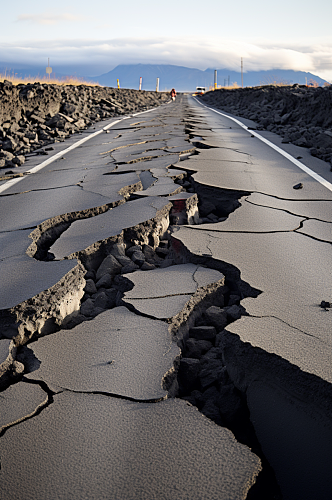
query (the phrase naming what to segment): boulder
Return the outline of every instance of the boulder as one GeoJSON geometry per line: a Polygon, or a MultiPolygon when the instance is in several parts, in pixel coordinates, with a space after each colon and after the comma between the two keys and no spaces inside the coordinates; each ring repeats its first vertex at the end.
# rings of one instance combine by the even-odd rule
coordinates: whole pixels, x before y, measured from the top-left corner
{"type": "Polygon", "coordinates": [[[127,278],[124,276],[118,275],[114,277],[113,283],[113,287],[119,291],[123,293],[127,291],[128,291],[132,290],[133,286],[134,286],[132,282],[127,278]]]}
{"type": "Polygon", "coordinates": [[[157,267],[153,264],[148,262],[144,262],[141,267],[140,269],[143,271],[146,271],[155,269],[157,267]]]}
{"type": "Polygon", "coordinates": [[[235,304],[229,307],[225,307],[224,310],[226,311],[227,317],[230,321],[234,321],[239,319],[243,313],[243,308],[235,304]]]}
{"type": "Polygon", "coordinates": [[[238,295],[232,294],[229,296],[228,305],[229,306],[233,306],[231,305],[238,304],[240,301],[240,296],[238,295]]]}
{"type": "Polygon", "coordinates": [[[85,278],[86,280],[90,279],[95,280],[95,278],[96,274],[94,270],[93,269],[88,271],[85,274],[85,278]]]}
{"type": "Polygon", "coordinates": [[[108,274],[111,276],[121,273],[122,266],[121,265],[113,255],[109,254],[103,261],[99,267],[97,271],[96,276],[97,282],[103,275],[108,274]]]}
{"type": "Polygon", "coordinates": [[[105,309],[109,308],[110,301],[108,297],[108,296],[104,290],[100,290],[92,296],[92,298],[94,301],[94,307],[96,308],[100,308],[105,309]]]}
{"type": "Polygon", "coordinates": [[[193,338],[193,339],[202,340],[212,341],[215,339],[216,335],[216,330],[214,326],[196,326],[189,329],[189,336],[193,338]]]}
{"type": "Polygon", "coordinates": [[[110,288],[110,289],[105,290],[105,292],[108,298],[108,308],[112,308],[116,306],[118,296],[120,292],[114,288],[110,288]]]}
{"type": "Polygon", "coordinates": [[[216,404],[218,407],[221,415],[223,419],[226,423],[234,423],[235,420],[239,418],[243,409],[243,404],[239,394],[236,390],[232,384],[221,386],[220,390],[220,394],[217,399],[216,404]]]}
{"type": "Polygon", "coordinates": [[[14,158],[14,154],[9,151],[0,151],[0,158],[4,158],[6,160],[10,161],[14,158]]]}
{"type": "Polygon", "coordinates": [[[62,114],[57,113],[50,119],[46,121],[46,125],[49,127],[53,128],[64,129],[66,122],[66,120],[62,114]]]}
{"type": "Polygon", "coordinates": [[[116,255],[116,258],[121,265],[124,266],[131,265],[133,263],[131,259],[128,256],[124,255],[116,255]]]}
{"type": "Polygon", "coordinates": [[[130,247],[126,250],[126,254],[131,257],[132,254],[137,251],[137,252],[141,252],[142,250],[142,249],[141,245],[135,245],[131,247],[130,247]]]}
{"type": "Polygon", "coordinates": [[[225,367],[223,365],[221,360],[216,359],[212,360],[201,368],[198,376],[201,388],[204,390],[212,385],[217,383],[221,381],[223,377],[223,372],[225,371],[225,367]]]}
{"type": "Polygon", "coordinates": [[[84,302],[83,302],[80,309],[80,313],[84,315],[85,316],[91,317],[95,315],[95,308],[93,300],[90,298],[89,298],[84,302]]]}
{"type": "Polygon", "coordinates": [[[116,257],[117,259],[120,255],[120,257],[124,257],[126,256],[125,249],[125,245],[121,243],[116,243],[118,244],[113,245],[109,253],[116,257]]]}
{"type": "Polygon", "coordinates": [[[169,254],[169,250],[168,248],[158,247],[156,249],[156,254],[161,257],[164,257],[169,254]]]}
{"type": "Polygon", "coordinates": [[[227,314],[225,310],[219,307],[215,306],[211,306],[204,312],[204,316],[209,324],[213,325],[218,331],[223,330],[227,324],[228,323],[227,314]]]}
{"type": "Polygon", "coordinates": [[[93,279],[87,279],[86,282],[86,286],[85,284],[84,290],[85,292],[91,295],[97,292],[97,288],[93,279]]]}
{"type": "Polygon", "coordinates": [[[200,368],[200,363],[198,359],[186,358],[182,358],[180,361],[180,365],[178,375],[179,382],[189,393],[194,387],[194,385],[197,380],[198,375],[200,368]]]}
{"type": "Polygon", "coordinates": [[[122,267],[121,274],[125,274],[133,272],[139,269],[140,269],[138,265],[131,261],[129,263],[122,267]]]}
{"type": "Polygon", "coordinates": [[[186,342],[185,347],[185,355],[187,358],[191,358],[200,359],[202,355],[206,353],[212,346],[212,343],[206,340],[197,340],[193,338],[189,338],[186,342]]]}
{"type": "Polygon", "coordinates": [[[146,259],[150,259],[152,260],[156,258],[156,254],[154,250],[151,246],[147,245],[144,245],[143,248],[143,252],[146,259]]]}
{"type": "Polygon", "coordinates": [[[21,155],[17,155],[19,156],[15,156],[12,160],[12,161],[16,166],[20,166],[24,164],[25,160],[25,156],[21,155]]]}
{"type": "Polygon", "coordinates": [[[63,103],[62,109],[61,107],[63,113],[70,116],[76,112],[77,108],[74,104],[70,103],[65,103],[64,105],[63,103]]]}
{"type": "Polygon", "coordinates": [[[113,279],[111,275],[106,273],[105,275],[104,275],[97,281],[96,286],[97,289],[102,288],[102,287],[106,289],[110,288],[112,285],[113,279]]]}
{"type": "Polygon", "coordinates": [[[135,264],[140,267],[145,261],[145,257],[143,252],[141,251],[136,251],[131,254],[131,259],[133,262],[135,264]]]}
{"type": "Polygon", "coordinates": [[[85,127],[86,125],[85,119],[81,118],[79,119],[73,123],[77,128],[81,129],[85,127]]]}
{"type": "Polygon", "coordinates": [[[5,140],[2,141],[2,148],[7,151],[11,151],[10,152],[14,151],[17,146],[17,142],[10,136],[6,136],[5,140]]]}

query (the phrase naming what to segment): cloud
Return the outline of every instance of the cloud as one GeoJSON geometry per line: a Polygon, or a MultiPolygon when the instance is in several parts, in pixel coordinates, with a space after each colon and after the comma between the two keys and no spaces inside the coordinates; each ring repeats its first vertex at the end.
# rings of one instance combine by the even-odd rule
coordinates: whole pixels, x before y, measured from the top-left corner
{"type": "MultiPolygon", "coordinates": [[[[294,43],[287,45],[286,41],[281,43],[264,40],[257,40],[253,42],[242,42],[230,39],[189,37],[183,38],[146,38],[121,38],[109,40],[74,40],[30,41],[18,44],[0,44],[0,48],[11,66],[16,62],[35,65],[39,63],[43,65],[47,57],[51,58],[53,67],[61,66],[80,67],[86,67],[86,75],[96,75],[108,72],[119,64],[141,63],[162,64],[172,64],[202,69],[210,68],[240,70],[241,56],[244,62],[244,71],[283,69],[291,69],[299,71],[309,71],[332,81],[332,49],[331,44],[302,45],[294,43]]],[[[57,17],[62,20],[68,20],[67,15],[57,17]]]]}
{"type": "Polygon", "coordinates": [[[53,25],[58,24],[62,22],[81,22],[85,20],[84,16],[75,15],[68,13],[59,14],[45,13],[39,14],[22,14],[18,16],[17,21],[20,22],[28,22],[33,24],[44,25],[53,25]]]}

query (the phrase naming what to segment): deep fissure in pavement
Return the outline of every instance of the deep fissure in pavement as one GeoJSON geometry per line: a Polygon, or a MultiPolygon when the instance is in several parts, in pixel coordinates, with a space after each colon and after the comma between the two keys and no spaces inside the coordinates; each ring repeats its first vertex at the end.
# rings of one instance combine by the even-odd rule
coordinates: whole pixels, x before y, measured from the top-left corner
{"type": "MultiPolygon", "coordinates": [[[[228,264],[205,257],[199,257],[192,255],[183,248],[179,249],[178,241],[171,234],[170,228],[166,233],[167,238],[161,240],[156,248],[146,244],[140,245],[135,236],[144,240],[152,228],[141,227],[129,232],[129,239],[114,240],[96,251],[92,257],[84,258],[84,251],[80,256],[85,266],[85,294],[83,298],[80,313],[60,328],[72,328],[84,321],[91,320],[106,309],[122,305],[129,307],[123,300],[124,293],[134,287],[129,278],[118,274],[120,262],[128,272],[135,272],[145,264],[144,269],[149,270],[158,267],[165,268],[186,262],[191,262],[222,271],[226,278],[226,282],[218,296],[218,302],[208,303],[204,306],[204,296],[198,313],[194,314],[195,322],[191,318],[173,329],[173,334],[178,337],[178,341],[183,353],[181,361],[170,374],[164,374],[164,387],[172,392],[173,396],[182,398],[194,405],[206,416],[217,424],[230,428],[238,440],[252,449],[262,460],[264,468],[248,497],[253,499],[268,498],[281,498],[273,472],[263,455],[251,424],[245,398],[233,385],[222,359],[222,350],[217,343],[224,327],[246,313],[239,302],[246,296],[256,296],[260,292],[241,281],[239,270],[228,264]],[[111,262],[107,272],[97,279],[98,270],[107,259],[111,262]],[[109,273],[111,269],[116,272],[110,280],[109,273]]],[[[203,187],[199,196],[201,213],[205,214],[205,220],[200,216],[200,223],[210,223],[218,217],[223,219],[240,204],[238,200],[244,193],[214,190],[203,187]],[[214,207],[208,200],[215,201],[214,207]]],[[[16,359],[24,364],[26,373],[36,368],[31,361],[27,346],[23,347],[16,359]]],[[[178,183],[192,192],[196,186],[200,192],[200,185],[194,183],[191,177],[183,177],[178,183]]],[[[179,222],[179,211],[174,215],[171,210],[171,222],[179,222]]],[[[137,314],[142,314],[133,307],[129,308],[137,314]]]]}
{"type": "MultiPolygon", "coordinates": [[[[210,304],[208,294],[198,298],[200,308],[195,308],[196,303],[190,312],[191,316],[182,318],[171,330],[182,348],[183,356],[180,362],[175,362],[174,370],[164,375],[164,387],[171,390],[173,396],[181,397],[199,408],[202,413],[217,424],[230,428],[238,440],[248,445],[262,459],[264,466],[256,485],[251,489],[248,499],[281,498],[273,473],[263,455],[251,424],[245,397],[233,384],[223,361],[223,353],[219,343],[224,327],[246,313],[239,302],[246,296],[256,297],[260,292],[241,280],[239,270],[230,264],[212,259],[208,256],[199,257],[192,255],[173,237],[169,228],[169,217],[172,225],[182,224],[186,216],[173,202],[173,208],[162,214],[163,222],[151,238],[151,221],[123,231],[122,235],[112,238],[87,252],[83,251],[77,254],[84,274],[85,285],[79,314],[69,314],[65,322],[57,324],[52,318],[48,318],[37,334],[33,331],[34,325],[22,335],[18,334],[15,338],[16,345],[28,343],[40,335],[73,328],[82,322],[91,320],[104,311],[120,305],[130,306],[123,299],[125,293],[133,287],[129,277],[121,276],[139,269],[147,271],[157,268],[165,268],[184,263],[193,263],[221,271],[227,278],[221,294],[214,294],[210,304]],[[107,271],[98,273],[103,264],[107,271]]],[[[187,193],[197,193],[199,202],[199,215],[197,222],[201,224],[221,222],[240,205],[239,199],[249,193],[214,188],[196,183],[183,166],[184,175],[175,181],[187,193]]],[[[34,243],[30,248],[30,255],[41,260],[51,260],[50,247],[75,220],[96,216],[110,209],[115,205],[96,208],[85,213],[67,214],[67,220],[51,221],[38,228],[34,236],[34,243]]],[[[21,347],[16,358],[17,362],[25,364],[26,373],[33,369],[27,353],[29,347],[21,347]]],[[[135,200],[136,196],[128,192],[127,201],[135,200]]],[[[134,308],[130,309],[137,314],[142,314],[134,308]]]]}

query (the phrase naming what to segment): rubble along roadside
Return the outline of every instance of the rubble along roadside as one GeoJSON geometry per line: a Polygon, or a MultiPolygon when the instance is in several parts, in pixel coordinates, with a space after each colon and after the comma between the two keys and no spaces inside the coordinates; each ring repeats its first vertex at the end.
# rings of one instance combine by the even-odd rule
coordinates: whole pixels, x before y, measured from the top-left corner
{"type": "Polygon", "coordinates": [[[138,112],[158,106],[169,101],[169,93],[126,89],[113,89],[115,88],[81,85],[77,86],[71,85],[62,86],[54,84],[39,83],[14,85],[9,81],[5,80],[0,86],[0,168],[11,168],[21,166],[25,161],[26,155],[51,143],[62,141],[70,135],[88,127],[98,121],[130,113],[138,112]]]}
{"type": "Polygon", "coordinates": [[[220,89],[206,93],[202,98],[204,102],[231,114],[255,121],[259,125],[257,129],[270,131],[283,137],[282,143],[291,143],[297,146],[305,147],[310,150],[311,155],[330,163],[332,168],[332,86],[320,87],[310,87],[296,84],[291,86],[266,86],[231,89],[220,89]]]}

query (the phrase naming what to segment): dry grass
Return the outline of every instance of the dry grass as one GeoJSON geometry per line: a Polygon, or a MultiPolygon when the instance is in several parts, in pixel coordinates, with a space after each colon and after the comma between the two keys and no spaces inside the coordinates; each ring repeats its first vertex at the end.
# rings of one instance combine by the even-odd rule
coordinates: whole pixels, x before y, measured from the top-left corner
{"type": "Polygon", "coordinates": [[[289,82],[284,81],[286,82],[270,81],[272,82],[259,82],[261,83],[257,86],[264,86],[279,87],[283,87],[290,86],[293,84],[289,82]]]}
{"type": "Polygon", "coordinates": [[[3,82],[5,80],[10,81],[13,85],[33,83],[52,84],[63,86],[68,85],[77,86],[81,85],[94,86],[99,86],[99,84],[95,82],[88,82],[83,79],[71,76],[72,77],[67,77],[59,79],[46,76],[40,77],[39,76],[35,77],[31,77],[19,78],[14,75],[2,74],[0,72],[0,82],[3,82]]]}
{"type": "Polygon", "coordinates": [[[217,87],[215,90],[214,86],[209,86],[209,91],[220,90],[218,89],[228,90],[240,88],[240,86],[236,83],[238,82],[233,82],[231,85],[227,86],[217,85],[217,87]]]}

